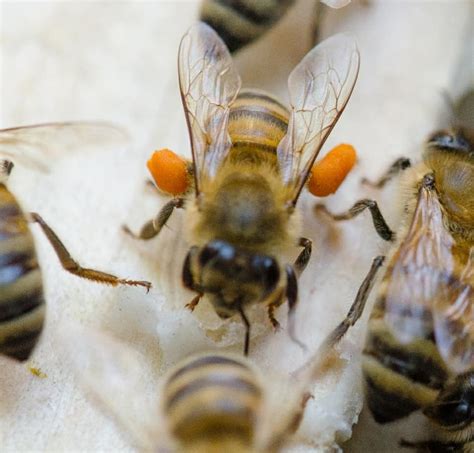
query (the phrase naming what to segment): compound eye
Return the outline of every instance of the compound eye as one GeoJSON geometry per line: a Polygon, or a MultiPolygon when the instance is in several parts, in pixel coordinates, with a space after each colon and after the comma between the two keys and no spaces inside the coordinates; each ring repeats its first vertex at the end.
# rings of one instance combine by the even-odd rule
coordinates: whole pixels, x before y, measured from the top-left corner
{"type": "Polygon", "coordinates": [[[280,270],[278,265],[275,259],[270,257],[265,257],[260,259],[259,268],[260,266],[262,278],[265,286],[266,291],[271,291],[275,288],[279,281],[280,277],[280,270]]]}
{"type": "Polygon", "coordinates": [[[221,259],[224,261],[228,261],[232,260],[235,256],[235,250],[233,246],[223,241],[215,240],[207,244],[201,251],[199,258],[199,263],[203,266],[207,264],[210,261],[217,258],[221,259]]]}
{"type": "Polygon", "coordinates": [[[474,409],[469,405],[467,401],[457,401],[455,402],[443,403],[429,407],[424,411],[425,415],[444,426],[455,426],[466,423],[467,421],[472,420],[474,409]]]}

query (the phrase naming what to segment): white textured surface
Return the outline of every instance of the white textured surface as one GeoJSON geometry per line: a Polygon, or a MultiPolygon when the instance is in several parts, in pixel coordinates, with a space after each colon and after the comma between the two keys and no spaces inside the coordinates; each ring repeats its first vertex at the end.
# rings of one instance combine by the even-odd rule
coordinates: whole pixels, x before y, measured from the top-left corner
{"type": "MultiPolygon", "coordinates": [[[[63,272],[46,241],[33,226],[44,275],[48,305],[48,322],[40,345],[31,361],[49,376],[42,380],[31,375],[25,366],[2,363],[0,377],[0,443],[3,451],[36,450],[130,450],[130,439],[88,401],[76,385],[68,367],[57,355],[52,341],[54,328],[62,319],[77,320],[86,325],[99,326],[131,344],[148,358],[144,367],[152,379],[183,354],[214,343],[193,332],[198,318],[212,325],[205,307],[193,317],[180,308],[191,296],[180,287],[180,268],[186,248],[179,234],[180,213],[158,239],[144,245],[125,238],[118,227],[125,221],[135,228],[156,213],[164,200],[144,189],[145,160],[153,149],[166,146],[183,153],[188,151],[187,135],[176,83],[176,53],[180,37],[196,17],[197,2],[95,2],[7,3],[2,4],[2,62],[1,127],[68,119],[107,119],[127,126],[135,142],[115,151],[71,156],[46,176],[16,166],[9,185],[26,209],[41,212],[81,263],[128,277],[152,280],[155,289],[146,296],[141,289],[107,288],[85,282],[63,272]]],[[[361,73],[352,100],[324,149],[344,140],[354,144],[360,153],[359,165],[338,194],[326,200],[332,210],[343,210],[362,196],[377,196],[391,224],[396,225],[397,214],[390,189],[382,194],[364,192],[357,182],[362,175],[378,175],[399,155],[417,156],[420,142],[436,125],[443,106],[440,91],[460,90],[459,80],[455,78],[469,26],[471,3],[459,1],[374,1],[366,8],[355,2],[342,10],[329,12],[323,35],[347,29],[357,37],[361,52],[361,73]]],[[[313,260],[301,279],[301,296],[298,314],[300,337],[312,347],[344,316],[374,255],[386,250],[365,217],[335,228],[312,214],[313,200],[305,196],[300,206],[304,211],[304,235],[315,241],[313,260]]],[[[364,333],[365,318],[342,345],[343,356],[351,359],[338,382],[320,382],[296,439],[304,445],[311,438],[313,447],[295,447],[294,452],[332,445],[335,437],[347,438],[361,408],[358,350],[364,333]]],[[[285,82],[288,72],[308,50],[311,1],[301,2],[271,34],[236,58],[246,86],[262,87],[285,97],[285,82]]],[[[265,367],[278,362],[290,368],[303,358],[283,333],[275,336],[266,328],[253,349],[253,356],[265,367]]],[[[372,426],[367,415],[348,451],[394,451],[399,434],[386,435],[387,429],[372,426]]],[[[231,343],[242,332],[235,322],[224,340],[231,343]]]]}

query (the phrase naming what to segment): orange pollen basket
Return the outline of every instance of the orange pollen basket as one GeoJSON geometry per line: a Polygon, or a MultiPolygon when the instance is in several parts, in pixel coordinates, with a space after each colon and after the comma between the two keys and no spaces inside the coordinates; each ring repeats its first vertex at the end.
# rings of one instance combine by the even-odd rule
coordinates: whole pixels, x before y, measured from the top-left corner
{"type": "Polygon", "coordinates": [[[325,157],[313,165],[308,183],[308,189],[314,196],[323,197],[332,194],[337,190],[355,164],[357,156],[354,147],[348,144],[340,144],[332,149],[325,157]]]}
{"type": "Polygon", "coordinates": [[[147,166],[158,188],[166,193],[174,195],[179,195],[183,194],[187,191],[189,184],[188,174],[186,161],[169,149],[163,149],[154,152],[148,161],[147,166]]]}

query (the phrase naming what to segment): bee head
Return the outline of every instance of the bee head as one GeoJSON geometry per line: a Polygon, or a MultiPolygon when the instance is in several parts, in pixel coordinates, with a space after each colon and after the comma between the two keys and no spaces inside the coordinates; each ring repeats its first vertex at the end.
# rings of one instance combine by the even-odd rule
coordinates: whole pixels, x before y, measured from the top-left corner
{"type": "Polygon", "coordinates": [[[198,260],[204,275],[209,274],[214,281],[219,273],[221,282],[234,283],[239,289],[249,285],[257,286],[262,298],[273,291],[276,287],[280,279],[280,268],[275,258],[267,255],[252,253],[241,249],[232,244],[222,240],[212,240],[201,249],[198,260]]]}

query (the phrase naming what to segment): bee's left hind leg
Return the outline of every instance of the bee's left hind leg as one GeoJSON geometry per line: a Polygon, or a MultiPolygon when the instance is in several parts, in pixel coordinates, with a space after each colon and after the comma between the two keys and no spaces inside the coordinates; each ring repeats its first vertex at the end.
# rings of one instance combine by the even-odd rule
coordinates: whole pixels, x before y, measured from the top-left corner
{"type": "Polygon", "coordinates": [[[63,268],[67,271],[79,277],[97,282],[114,286],[120,285],[139,286],[145,287],[148,291],[151,287],[151,283],[144,281],[139,281],[123,279],[107,273],[93,269],[81,267],[74,259],[56,234],[42,218],[38,213],[29,213],[29,221],[38,224],[53,248],[63,268]]]}
{"type": "Polygon", "coordinates": [[[122,226],[123,231],[127,234],[137,239],[146,240],[152,239],[159,234],[161,230],[165,225],[171,216],[175,208],[182,208],[184,205],[184,198],[174,198],[163,206],[156,217],[144,224],[141,229],[139,235],[134,233],[125,225],[122,226]]]}

